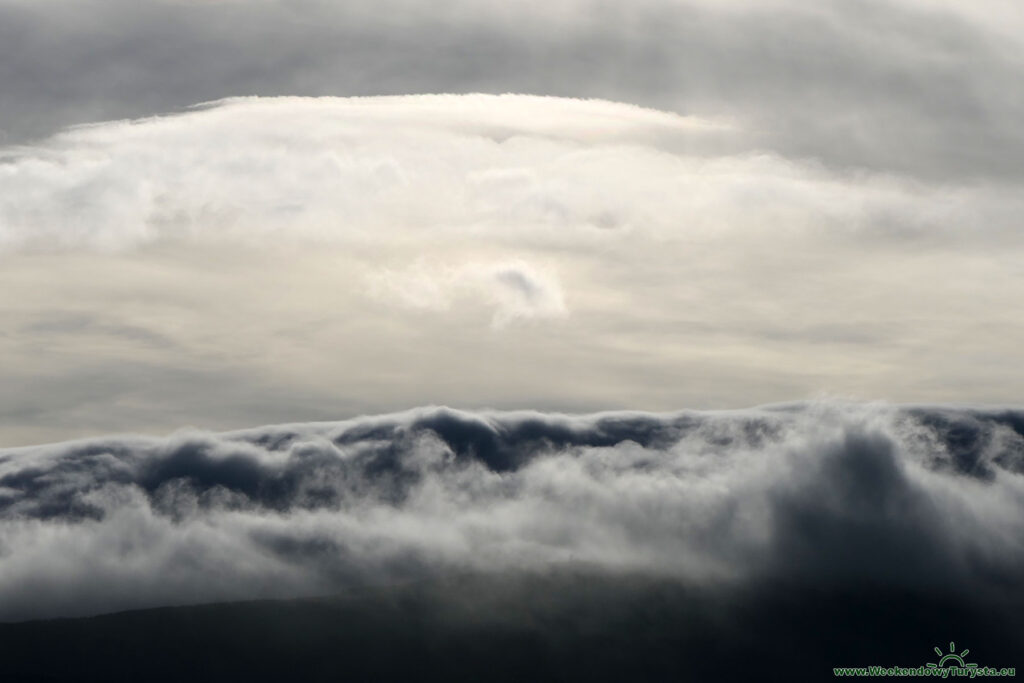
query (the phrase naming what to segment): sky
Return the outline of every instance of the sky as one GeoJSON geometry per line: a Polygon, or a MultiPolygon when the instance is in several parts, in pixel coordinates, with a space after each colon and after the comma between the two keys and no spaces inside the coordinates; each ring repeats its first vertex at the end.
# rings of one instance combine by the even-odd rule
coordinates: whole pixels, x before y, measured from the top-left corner
{"type": "Polygon", "coordinates": [[[288,421],[334,419],[425,405],[566,410],[732,408],[829,396],[864,400],[1011,403],[1022,379],[1017,303],[1024,288],[1018,221],[1024,104],[1018,88],[1024,15],[1016,3],[845,2],[825,5],[647,0],[630,5],[584,0],[553,3],[192,1],[1,0],[0,10],[0,328],[0,444],[15,446],[114,432],[165,433],[184,426],[225,429],[288,421]]]}
{"type": "Polygon", "coordinates": [[[414,0],[0,0],[0,624],[172,606],[333,595],[368,586],[388,594],[368,612],[391,615],[402,585],[437,590],[438,614],[476,599],[444,582],[472,574],[494,602],[445,626],[473,634],[479,619],[530,619],[497,598],[520,578],[539,576],[577,586],[580,574],[601,580],[563,604],[559,584],[521,591],[563,615],[535,623],[538,642],[557,645],[587,632],[603,596],[629,614],[649,614],[629,581],[662,581],[711,607],[711,622],[666,606],[679,623],[642,640],[676,663],[675,628],[778,653],[816,637],[864,658],[907,637],[885,605],[916,604],[914,637],[967,640],[994,658],[1024,651],[1024,419],[1018,387],[1023,386],[1024,214],[1024,10],[1018,2],[717,0],[556,1],[414,0]],[[777,596],[801,616],[795,631],[747,629],[744,614],[771,620],[777,596]],[[881,606],[853,621],[832,618],[853,604],[881,606]]]}

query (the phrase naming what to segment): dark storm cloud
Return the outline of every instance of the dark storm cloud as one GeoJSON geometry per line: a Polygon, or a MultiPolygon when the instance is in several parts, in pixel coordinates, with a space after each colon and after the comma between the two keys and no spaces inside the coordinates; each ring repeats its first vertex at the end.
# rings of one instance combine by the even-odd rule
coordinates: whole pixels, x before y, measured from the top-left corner
{"type": "Polygon", "coordinates": [[[1024,567],[1024,416],[1016,411],[839,404],[803,404],[740,412],[663,414],[609,413],[578,417],[532,413],[469,413],[437,408],[336,423],[300,424],[221,434],[187,432],[161,439],[118,437],[4,451],[0,463],[0,595],[4,620],[101,612],[131,607],[323,593],[358,584],[437,577],[441,572],[468,571],[494,576],[581,566],[612,576],[650,576],[703,590],[752,590],[757,585],[797,583],[830,591],[880,589],[986,601],[1022,598],[1024,567]]]}
{"type": "Polygon", "coordinates": [[[231,95],[357,95],[432,92],[520,92],[623,100],[681,112],[730,117],[751,130],[750,146],[817,158],[830,165],[881,168],[940,177],[1019,176],[1024,140],[1016,125],[1024,111],[1017,83],[1022,63],[1018,14],[1007,8],[1007,16],[904,2],[854,2],[810,7],[803,3],[638,2],[623,6],[596,1],[552,3],[384,2],[171,2],[139,3],[115,0],[29,2],[5,0],[0,4],[0,122],[9,143],[23,141],[74,123],[160,113],[231,95]]]}

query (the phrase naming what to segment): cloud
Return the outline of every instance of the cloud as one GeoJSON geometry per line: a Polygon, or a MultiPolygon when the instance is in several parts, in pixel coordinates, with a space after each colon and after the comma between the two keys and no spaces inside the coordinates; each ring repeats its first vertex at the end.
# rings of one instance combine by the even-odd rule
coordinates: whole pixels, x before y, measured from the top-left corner
{"type": "Polygon", "coordinates": [[[0,4],[0,85],[5,95],[0,107],[0,127],[12,144],[40,138],[73,123],[159,114],[231,95],[396,95],[427,92],[521,92],[627,101],[667,110],[728,118],[751,130],[750,145],[789,156],[812,157],[829,166],[895,171],[933,178],[1019,178],[1022,141],[1016,129],[1022,105],[1014,87],[1020,72],[1021,12],[1012,3],[990,2],[982,8],[904,0],[812,7],[793,1],[726,3],[709,0],[643,0],[623,9],[598,0],[566,0],[557,3],[445,0],[426,6],[405,0],[329,2],[319,0],[240,2],[152,2],[143,6],[128,0],[52,0],[44,4],[7,0],[0,4]]]}
{"type": "MultiPolygon", "coordinates": [[[[3,168],[2,243],[9,249],[95,248],[117,250],[175,238],[214,238],[225,235],[235,240],[285,236],[330,242],[378,239],[380,231],[399,232],[427,228],[478,228],[480,223],[550,222],[607,223],[615,207],[593,200],[601,189],[578,181],[595,181],[616,162],[643,161],[649,147],[699,141],[720,130],[716,124],[622,104],[533,97],[475,95],[348,99],[244,99],[217,103],[190,114],[77,128],[57,136],[40,147],[8,150],[3,168]],[[515,174],[541,172],[534,185],[515,174]],[[504,166],[513,160],[528,164],[526,171],[504,166]],[[530,168],[540,162],[551,166],[551,170],[530,168]]],[[[629,170],[623,169],[606,177],[605,185],[621,180],[629,170]]],[[[635,179],[631,184],[634,192],[644,189],[635,179]]]]}
{"type": "Polygon", "coordinates": [[[587,631],[586,610],[612,605],[602,627],[672,644],[635,622],[654,623],[692,643],[770,655],[780,644],[880,638],[941,620],[1017,653],[1024,560],[1024,417],[1018,409],[968,406],[1019,401],[1023,326],[1011,303],[1024,296],[1019,88],[1024,17],[1015,5],[890,0],[817,7],[790,1],[639,0],[627,10],[601,0],[412,2],[0,0],[0,444],[48,443],[0,450],[0,621],[95,614],[130,608],[334,593],[359,587],[388,594],[371,611],[412,585],[467,624],[462,605],[487,613],[488,628],[509,619],[547,644],[587,631]],[[724,412],[696,411],[824,395],[851,396],[724,412]],[[865,612],[896,613],[901,605],[915,616],[878,629],[865,612]],[[444,586],[452,577],[477,577],[471,591],[444,586]],[[528,619],[507,607],[534,595],[528,619]],[[126,430],[144,435],[67,439],[126,430]],[[916,404],[858,403],[864,396],[916,404]]]}
{"type": "Polygon", "coordinates": [[[512,95],[440,95],[373,98],[245,98],[216,102],[180,114],[72,128],[37,145],[5,148],[0,166],[0,285],[12,296],[0,311],[3,384],[22,388],[0,401],[0,429],[7,444],[53,441],[104,431],[175,429],[186,423],[216,430],[250,423],[243,404],[264,422],[388,411],[420,404],[568,409],[726,407],[826,394],[908,401],[939,400],[1012,401],[1020,323],[1005,314],[1007,301],[1024,295],[1017,217],[1024,208],[1013,184],[927,181],[884,173],[850,172],[757,150],[736,122],[689,117],[612,102],[512,95]],[[183,377],[210,388],[197,397],[183,377]]]}
{"type": "Polygon", "coordinates": [[[117,251],[182,240],[263,244],[295,239],[353,248],[370,243],[424,240],[452,235],[491,243],[579,247],[585,238],[597,248],[623,233],[677,243],[704,243],[737,234],[859,239],[887,242],[904,238],[984,242],[1011,239],[1019,200],[1010,186],[930,183],[884,174],[840,173],[742,146],[744,131],[729,124],[615,103],[515,95],[441,95],[374,98],[245,98],[212,103],[189,113],[74,128],[33,147],[9,147],[3,153],[4,194],[0,196],[0,244],[6,252],[81,249],[117,251]]]}
{"type": "Polygon", "coordinates": [[[567,314],[562,292],[557,279],[541,274],[527,263],[519,262],[466,264],[434,273],[429,265],[421,262],[403,271],[384,270],[371,276],[370,286],[374,294],[386,301],[392,301],[414,309],[443,310],[450,308],[454,299],[463,294],[475,295],[494,308],[491,324],[493,328],[500,329],[515,321],[536,318],[560,317],[567,314]]]}
{"type": "Polygon", "coordinates": [[[337,423],[298,424],[228,433],[182,432],[166,438],[112,437],[0,452],[0,617],[6,620],[103,612],[133,607],[332,592],[361,583],[426,578],[451,571],[512,573],[584,566],[618,575],[655,576],[702,588],[735,590],[766,581],[797,581],[838,590],[867,585],[933,594],[1020,597],[1024,559],[1024,438],[1018,411],[819,402],[724,413],[609,413],[581,416],[535,413],[469,413],[434,407],[337,423]]]}

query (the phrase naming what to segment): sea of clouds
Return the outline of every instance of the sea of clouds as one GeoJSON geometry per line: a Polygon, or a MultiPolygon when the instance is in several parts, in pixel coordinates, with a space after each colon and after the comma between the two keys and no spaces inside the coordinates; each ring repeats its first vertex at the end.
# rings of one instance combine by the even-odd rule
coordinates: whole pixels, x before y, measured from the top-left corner
{"type": "Polygon", "coordinates": [[[10,620],[90,614],[161,605],[324,594],[365,586],[471,572],[498,576],[563,569],[667,579],[698,588],[740,588],[778,580],[824,590],[872,588],[981,602],[1020,597],[1024,572],[1024,412],[1014,410],[819,402],[722,412],[551,414],[532,412],[468,412],[435,407],[340,422],[284,425],[227,433],[184,431],[163,438],[118,436],[0,451],[0,619],[10,620]]]}

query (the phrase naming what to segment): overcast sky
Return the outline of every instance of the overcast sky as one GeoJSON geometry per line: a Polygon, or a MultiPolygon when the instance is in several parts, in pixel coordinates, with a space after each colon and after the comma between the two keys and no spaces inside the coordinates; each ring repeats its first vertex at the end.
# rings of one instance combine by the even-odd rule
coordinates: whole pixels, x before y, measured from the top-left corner
{"type": "Polygon", "coordinates": [[[417,2],[0,0],[0,431],[0,445],[28,444],[117,431],[166,432],[188,425],[218,429],[351,416],[428,404],[557,410],[730,408],[825,395],[918,402],[1011,403],[1024,379],[1022,203],[1024,12],[1017,3],[714,1],[417,2]]]}
{"type": "MultiPolygon", "coordinates": [[[[346,650],[309,650],[319,637],[414,666],[416,647],[469,660],[514,675],[486,650],[489,627],[505,658],[553,672],[553,652],[609,677],[624,667],[658,681],[647,652],[661,650],[677,678],[718,681],[730,659],[766,672],[764,652],[792,679],[820,680],[827,666],[913,664],[953,639],[986,666],[1015,666],[1024,632],[1024,310],[1024,6],[1016,0],[847,0],[0,0],[0,623],[199,603],[363,594],[369,622],[347,619],[339,634],[313,610],[277,606],[244,624],[273,631],[279,667],[302,663],[352,678],[346,650]],[[564,644],[578,641],[602,657],[578,656],[564,644]],[[403,607],[418,592],[427,620],[403,607]]],[[[215,614],[254,614],[244,607],[122,621],[143,646],[106,654],[97,622],[79,623],[87,639],[30,624],[8,630],[33,675],[46,675],[87,650],[109,679],[119,664],[154,669],[160,647],[189,670],[239,678],[236,655],[256,642],[215,614]],[[208,629],[223,628],[245,648],[220,650],[208,629]],[[203,653],[226,657],[228,669],[201,665],[203,653]]]]}

